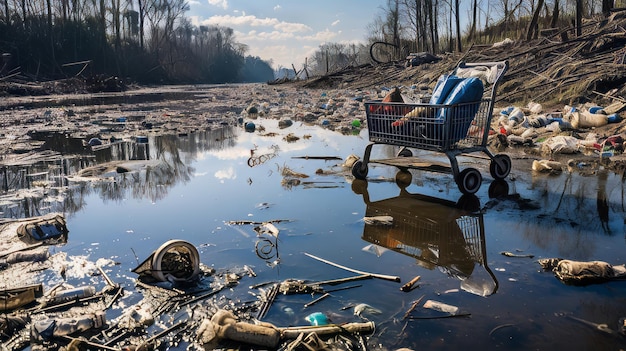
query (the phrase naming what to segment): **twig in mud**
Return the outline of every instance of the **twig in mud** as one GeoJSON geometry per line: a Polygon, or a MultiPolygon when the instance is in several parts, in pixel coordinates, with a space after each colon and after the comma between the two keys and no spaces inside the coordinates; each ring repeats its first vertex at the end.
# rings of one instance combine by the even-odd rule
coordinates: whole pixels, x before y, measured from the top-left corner
{"type": "Polygon", "coordinates": [[[324,259],[318,257],[308,253],[304,252],[304,254],[312,258],[322,262],[345,270],[364,275],[368,275],[376,278],[393,281],[400,282],[400,277],[396,276],[385,275],[373,273],[370,273],[350,268],[340,265],[324,259]]]}

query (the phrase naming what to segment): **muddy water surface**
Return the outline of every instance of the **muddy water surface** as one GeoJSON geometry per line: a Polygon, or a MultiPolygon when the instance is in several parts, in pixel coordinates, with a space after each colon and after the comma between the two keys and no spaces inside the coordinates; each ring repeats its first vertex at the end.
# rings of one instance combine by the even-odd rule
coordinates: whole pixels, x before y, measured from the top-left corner
{"type": "MultiPolygon", "coordinates": [[[[71,255],[86,255],[91,259],[108,258],[120,264],[110,268],[112,279],[126,287],[125,306],[139,299],[130,270],[168,239],[188,240],[198,248],[202,263],[217,269],[253,268],[257,277],[246,277],[231,291],[240,301],[253,300],[249,287],[259,283],[293,278],[317,281],[347,277],[355,274],[311,258],[306,253],[358,270],[400,277],[401,283],[377,278],[340,285],[354,288],[331,292],[330,296],[309,307],[303,306],[321,295],[279,295],[263,320],[279,326],[308,325],[305,317],[314,312],[322,312],[335,323],[369,320],[376,322],[376,330],[369,340],[369,348],[395,349],[399,348],[457,350],[462,348],[519,350],[540,349],[618,349],[626,347],[626,338],[602,331],[571,316],[617,329],[620,318],[626,317],[626,281],[616,281],[584,286],[567,286],[537,264],[539,258],[562,258],[585,261],[600,260],[616,265],[626,263],[624,181],[621,175],[603,171],[586,177],[575,171],[549,176],[515,168],[505,183],[494,183],[485,164],[469,158],[460,164],[481,168],[484,183],[475,197],[462,196],[450,176],[416,171],[408,175],[388,166],[370,167],[367,182],[356,181],[341,164],[351,153],[361,156],[368,141],[366,129],[346,135],[298,122],[282,130],[275,119],[255,119],[256,131],[250,134],[239,125],[185,135],[150,137],[147,143],[120,144],[97,152],[93,158],[67,160],[49,167],[49,178],[68,189],[56,194],[53,185],[45,195],[2,206],[3,217],[19,217],[58,211],[65,213],[70,234],[67,245],[55,248],[71,255]],[[85,182],[61,176],[89,165],[117,159],[159,160],[158,166],[111,175],[116,181],[85,182]],[[280,232],[277,239],[257,233],[249,222],[273,221],[280,232]],[[456,316],[422,307],[428,299],[459,308],[456,316]],[[388,214],[395,219],[392,227],[368,224],[363,217],[388,214]],[[377,313],[354,314],[354,305],[369,304],[377,313]],[[402,292],[400,286],[417,276],[421,277],[413,290],[402,292]],[[289,143],[285,138],[290,132],[300,139],[289,143]],[[503,256],[504,251],[531,258],[503,256]],[[412,304],[422,297],[421,302],[407,314],[412,304]]],[[[375,156],[393,156],[398,150],[391,147],[375,148],[375,156]]],[[[16,170],[5,177],[31,183],[16,170]]],[[[120,307],[109,312],[111,318],[120,313],[120,307]]],[[[183,342],[176,349],[186,349],[183,342]]]]}

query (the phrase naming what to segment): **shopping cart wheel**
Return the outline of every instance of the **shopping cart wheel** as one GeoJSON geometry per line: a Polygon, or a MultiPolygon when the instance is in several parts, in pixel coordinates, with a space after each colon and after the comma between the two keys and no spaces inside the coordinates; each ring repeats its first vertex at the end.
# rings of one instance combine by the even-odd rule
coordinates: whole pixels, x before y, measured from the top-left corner
{"type": "Polygon", "coordinates": [[[490,163],[490,173],[492,177],[498,180],[505,179],[509,174],[511,170],[512,166],[511,160],[509,156],[505,154],[496,154],[490,163]],[[502,165],[502,166],[498,165],[498,160],[502,165]]]}
{"type": "Polygon", "coordinates": [[[367,165],[363,165],[363,161],[359,160],[355,162],[354,163],[351,169],[351,172],[354,177],[358,179],[365,180],[367,176],[368,172],[368,168],[367,165]]]}
{"type": "Polygon", "coordinates": [[[456,181],[458,186],[460,190],[463,194],[472,194],[476,193],[479,189],[481,185],[482,181],[482,176],[480,172],[476,169],[472,168],[466,168],[458,174],[456,181]]]}
{"type": "Polygon", "coordinates": [[[405,147],[404,147],[398,152],[397,157],[412,157],[413,155],[412,151],[408,149],[405,147]]]}

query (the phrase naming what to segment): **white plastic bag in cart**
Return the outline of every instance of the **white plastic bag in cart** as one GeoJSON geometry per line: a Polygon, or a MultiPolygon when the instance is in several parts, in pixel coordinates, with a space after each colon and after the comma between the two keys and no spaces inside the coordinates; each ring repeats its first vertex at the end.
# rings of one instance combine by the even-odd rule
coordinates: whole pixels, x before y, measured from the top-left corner
{"type": "Polygon", "coordinates": [[[482,66],[478,66],[465,68],[458,68],[456,72],[456,76],[463,78],[476,77],[480,79],[485,83],[493,84],[498,76],[498,67],[499,66],[495,65],[491,67],[482,66]]]}

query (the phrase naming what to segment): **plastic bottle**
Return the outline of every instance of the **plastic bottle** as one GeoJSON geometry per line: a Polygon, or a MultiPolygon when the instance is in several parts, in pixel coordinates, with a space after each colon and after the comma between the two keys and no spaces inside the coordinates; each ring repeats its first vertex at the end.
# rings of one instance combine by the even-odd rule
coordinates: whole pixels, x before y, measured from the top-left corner
{"type": "Polygon", "coordinates": [[[105,312],[99,311],[94,314],[81,316],[76,318],[63,318],[53,319],[51,318],[34,322],[31,326],[31,338],[38,340],[48,340],[56,336],[60,336],[69,335],[78,332],[83,332],[93,328],[101,328],[106,325],[106,317],[105,312]]]}
{"type": "Polygon", "coordinates": [[[524,116],[525,118],[523,111],[519,108],[515,107],[509,114],[508,121],[509,119],[509,125],[512,126],[519,124],[521,124],[524,120],[524,116]]]}
{"type": "Polygon", "coordinates": [[[449,305],[444,303],[432,300],[429,300],[424,303],[423,307],[435,310],[442,312],[449,313],[454,315],[458,312],[459,308],[456,306],[449,305]]]}
{"type": "Polygon", "coordinates": [[[52,302],[58,303],[70,301],[93,296],[96,292],[95,286],[84,286],[81,287],[63,290],[55,292],[52,298],[52,302]]]}
{"type": "Polygon", "coordinates": [[[541,113],[542,109],[542,105],[538,103],[533,102],[529,102],[528,104],[528,108],[532,114],[537,114],[541,113]]]}

